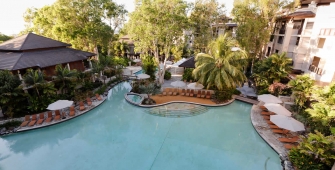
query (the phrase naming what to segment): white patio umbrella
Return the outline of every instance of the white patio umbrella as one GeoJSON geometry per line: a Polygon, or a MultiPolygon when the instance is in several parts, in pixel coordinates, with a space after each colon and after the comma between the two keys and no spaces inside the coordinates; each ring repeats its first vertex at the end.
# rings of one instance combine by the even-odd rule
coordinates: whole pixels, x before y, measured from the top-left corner
{"type": "Polygon", "coordinates": [[[177,87],[185,87],[186,85],[186,83],[182,81],[178,80],[179,81],[175,81],[171,83],[172,86],[177,87]]]}
{"type": "Polygon", "coordinates": [[[143,74],[138,74],[137,77],[139,79],[146,79],[150,78],[150,76],[146,74],[142,73],[143,74]]]}
{"type": "Polygon", "coordinates": [[[267,103],[263,105],[270,111],[275,113],[279,115],[290,116],[292,115],[292,113],[284,107],[282,105],[273,103],[267,103]]]}
{"type": "Polygon", "coordinates": [[[300,131],[304,131],[305,129],[303,123],[300,122],[295,119],[291,118],[293,117],[289,117],[282,115],[271,115],[270,117],[270,121],[277,125],[278,127],[289,130],[295,132],[300,131]]]}
{"type": "Polygon", "coordinates": [[[134,62],[141,62],[141,59],[136,59],[134,60],[132,61],[134,62]]]}
{"type": "Polygon", "coordinates": [[[187,85],[188,88],[195,89],[203,89],[204,87],[202,84],[198,83],[191,83],[187,85]]]}
{"type": "Polygon", "coordinates": [[[47,109],[50,110],[57,110],[62,109],[68,107],[70,107],[73,103],[73,101],[65,100],[59,100],[53,103],[48,105],[47,109]]]}
{"type": "Polygon", "coordinates": [[[265,103],[282,103],[282,101],[278,98],[277,97],[270,94],[262,94],[264,95],[260,95],[258,96],[258,100],[259,100],[265,103]]]}

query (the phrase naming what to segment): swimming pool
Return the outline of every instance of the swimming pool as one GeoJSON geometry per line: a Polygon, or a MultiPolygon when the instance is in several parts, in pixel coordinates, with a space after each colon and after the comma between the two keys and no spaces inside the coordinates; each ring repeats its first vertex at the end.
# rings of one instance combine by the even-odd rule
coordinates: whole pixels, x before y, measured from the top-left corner
{"type": "Polygon", "coordinates": [[[130,170],[169,170],[173,169],[208,170],[236,169],[241,170],[245,169],[252,170],[266,169],[277,170],[281,169],[279,157],[259,136],[252,126],[250,120],[250,113],[251,105],[236,101],[227,106],[215,108],[208,108],[208,112],[196,116],[180,118],[167,118],[148,114],[145,109],[134,106],[125,101],[124,95],[131,88],[128,83],[122,83],[110,90],[107,101],[95,109],[75,119],[56,125],[41,129],[14,134],[0,138],[0,170],[17,170],[21,169],[30,170],[59,170],[63,169],[98,170],[110,169],[117,170],[121,169],[130,170]]]}

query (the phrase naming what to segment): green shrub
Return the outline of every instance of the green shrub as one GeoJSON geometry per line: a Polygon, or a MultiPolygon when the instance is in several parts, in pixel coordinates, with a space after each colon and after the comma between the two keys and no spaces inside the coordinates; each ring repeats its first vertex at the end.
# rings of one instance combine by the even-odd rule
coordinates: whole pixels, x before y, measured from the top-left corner
{"type": "Polygon", "coordinates": [[[221,91],[217,90],[213,91],[215,92],[213,96],[213,100],[214,99],[216,103],[220,103],[225,102],[232,99],[232,95],[233,95],[235,90],[233,89],[229,89],[227,88],[221,91]]]}
{"type": "Polygon", "coordinates": [[[334,136],[326,136],[326,137],[319,132],[317,130],[315,134],[311,133],[309,134],[307,138],[302,136],[302,141],[297,148],[293,148],[289,153],[289,156],[290,160],[294,165],[294,166],[300,170],[329,169],[332,167],[335,160],[335,140],[334,136]]]}
{"type": "Polygon", "coordinates": [[[164,79],[167,80],[171,79],[171,73],[170,72],[166,70],[164,75],[164,79]]]}
{"type": "Polygon", "coordinates": [[[186,68],[184,71],[183,75],[182,76],[182,80],[187,80],[185,81],[190,82],[192,80],[194,83],[195,79],[192,74],[192,73],[194,69],[192,68],[186,68]]]}
{"type": "Polygon", "coordinates": [[[20,126],[22,122],[20,121],[11,121],[7,122],[3,124],[0,125],[0,129],[5,128],[7,129],[11,127],[16,127],[20,126]]]}
{"type": "Polygon", "coordinates": [[[240,95],[241,93],[239,90],[235,89],[233,89],[233,94],[236,95],[240,95]]]}
{"type": "Polygon", "coordinates": [[[103,86],[99,88],[96,92],[96,93],[100,94],[100,95],[104,93],[107,87],[107,85],[103,85],[103,86]]]}

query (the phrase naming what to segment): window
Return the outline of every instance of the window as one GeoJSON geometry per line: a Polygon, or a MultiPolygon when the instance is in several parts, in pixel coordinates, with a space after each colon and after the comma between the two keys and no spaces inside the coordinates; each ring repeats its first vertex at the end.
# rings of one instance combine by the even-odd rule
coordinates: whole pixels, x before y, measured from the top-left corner
{"type": "Polygon", "coordinates": [[[314,22],[307,22],[306,24],[306,28],[304,29],[313,29],[314,22]]]}
{"type": "Polygon", "coordinates": [[[276,52],[278,55],[279,51],[280,50],[275,50],[275,54],[276,52]]]}
{"type": "Polygon", "coordinates": [[[284,37],[283,36],[279,36],[277,43],[282,44],[283,42],[284,37]]]}
{"type": "Polygon", "coordinates": [[[300,37],[297,37],[296,41],[296,45],[299,45],[300,39],[300,37]]]}
{"type": "Polygon", "coordinates": [[[271,51],[271,47],[268,47],[266,56],[269,56],[271,51]]]}
{"type": "Polygon", "coordinates": [[[323,48],[326,38],[319,38],[318,45],[317,47],[319,48],[323,48]]]}
{"type": "Polygon", "coordinates": [[[335,36],[335,28],[322,28],[321,30],[320,28],[320,32],[319,35],[324,36],[335,36]]]}
{"type": "Polygon", "coordinates": [[[313,60],[309,68],[310,71],[315,73],[319,75],[322,75],[324,71],[323,68],[325,64],[325,60],[320,58],[321,57],[314,56],[313,60]]]}

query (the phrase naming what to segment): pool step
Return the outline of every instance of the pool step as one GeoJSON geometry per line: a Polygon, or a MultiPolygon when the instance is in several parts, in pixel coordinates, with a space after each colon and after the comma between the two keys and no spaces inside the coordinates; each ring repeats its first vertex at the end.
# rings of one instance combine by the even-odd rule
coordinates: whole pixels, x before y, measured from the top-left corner
{"type": "Polygon", "coordinates": [[[179,103],[177,104],[171,104],[169,105],[152,108],[146,111],[150,114],[158,116],[167,117],[186,117],[198,115],[203,113],[207,111],[208,110],[207,108],[203,106],[190,104],[179,103]],[[175,107],[176,106],[178,107],[175,107]]]}

